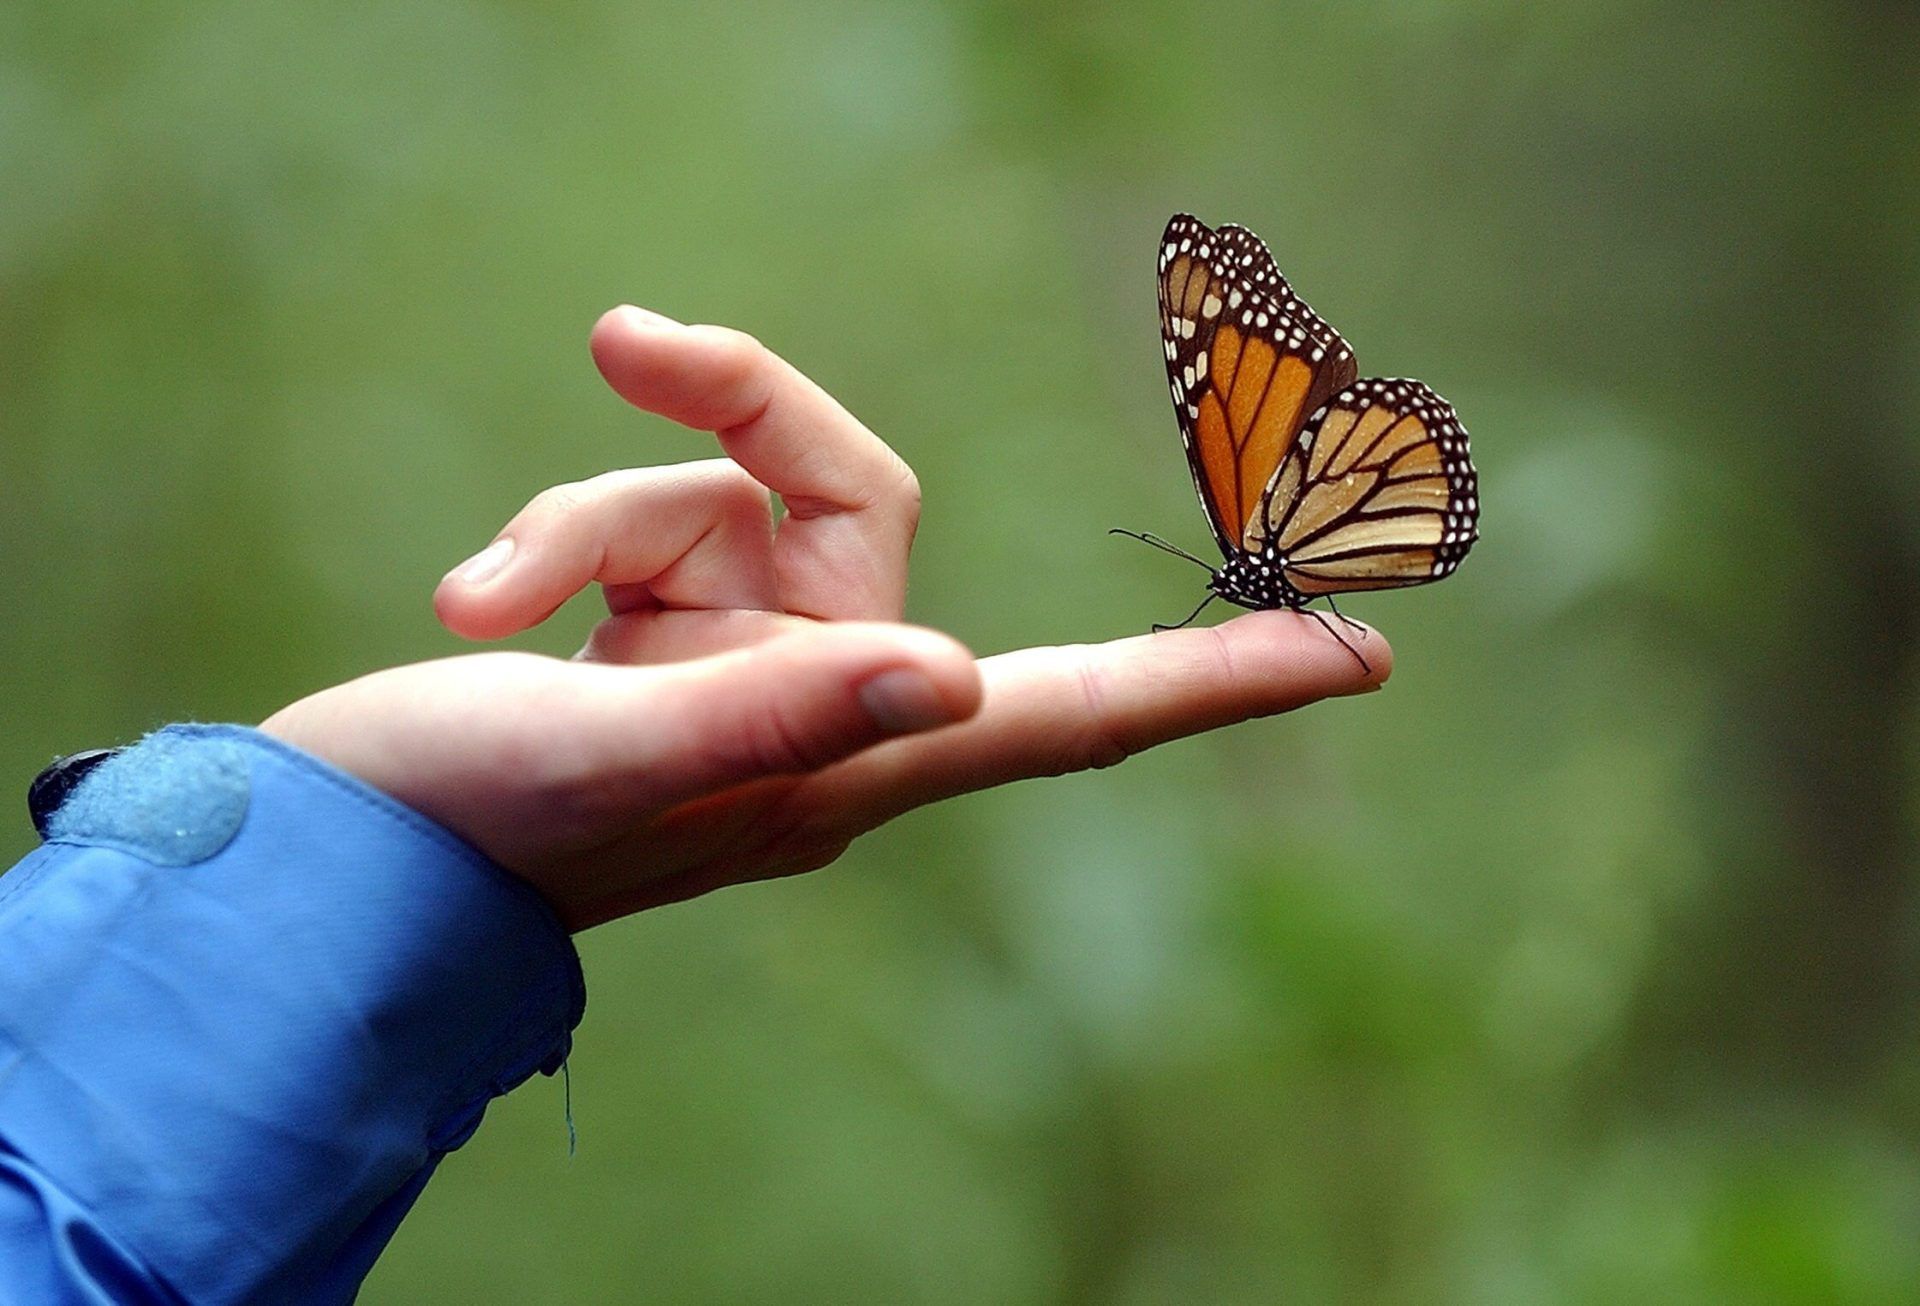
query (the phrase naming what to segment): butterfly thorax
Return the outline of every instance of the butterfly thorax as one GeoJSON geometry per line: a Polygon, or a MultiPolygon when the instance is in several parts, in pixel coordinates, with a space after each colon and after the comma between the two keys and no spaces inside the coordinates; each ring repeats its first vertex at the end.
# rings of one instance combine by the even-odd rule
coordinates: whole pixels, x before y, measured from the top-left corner
{"type": "Polygon", "coordinates": [[[1241,552],[1229,557],[1222,567],[1213,572],[1209,587],[1212,592],[1231,602],[1250,609],[1301,608],[1309,599],[1286,580],[1282,564],[1274,550],[1270,547],[1262,552],[1241,552]]]}

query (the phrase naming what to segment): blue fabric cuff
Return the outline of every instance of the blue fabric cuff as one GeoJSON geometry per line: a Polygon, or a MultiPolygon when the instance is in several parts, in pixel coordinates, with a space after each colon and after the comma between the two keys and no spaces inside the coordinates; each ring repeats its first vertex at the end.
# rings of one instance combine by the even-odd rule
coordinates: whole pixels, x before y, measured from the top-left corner
{"type": "Polygon", "coordinates": [[[0,881],[0,1142],[36,1166],[188,1300],[348,1300],[439,1158],[469,1137],[491,1098],[564,1059],[584,1008],[584,986],[573,944],[538,895],[443,828],[338,770],[249,728],[185,725],[166,729],[96,767],[51,820],[48,843],[0,881]]]}

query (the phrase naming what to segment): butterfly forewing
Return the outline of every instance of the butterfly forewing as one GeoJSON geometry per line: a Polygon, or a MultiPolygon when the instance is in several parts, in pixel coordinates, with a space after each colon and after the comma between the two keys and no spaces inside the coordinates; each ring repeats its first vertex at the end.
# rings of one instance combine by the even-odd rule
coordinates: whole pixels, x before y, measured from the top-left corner
{"type": "Polygon", "coordinates": [[[1272,257],[1270,249],[1259,236],[1247,228],[1234,224],[1224,224],[1213,233],[1221,255],[1221,264],[1270,298],[1282,301],[1293,297],[1291,288],[1272,257]]]}
{"type": "Polygon", "coordinates": [[[1408,586],[1442,578],[1455,569],[1477,537],[1477,485],[1466,434],[1450,405],[1420,381],[1372,378],[1347,385],[1313,416],[1273,475],[1242,544],[1255,553],[1272,546],[1292,587],[1307,595],[1408,586]]]}
{"type": "Polygon", "coordinates": [[[1216,232],[1185,214],[1175,216],[1163,236],[1159,260],[1161,324],[1172,398],[1197,491],[1224,554],[1241,549],[1261,514],[1264,495],[1308,416],[1355,379],[1352,352],[1338,334],[1292,292],[1260,238],[1244,228],[1229,225],[1216,232]]]}

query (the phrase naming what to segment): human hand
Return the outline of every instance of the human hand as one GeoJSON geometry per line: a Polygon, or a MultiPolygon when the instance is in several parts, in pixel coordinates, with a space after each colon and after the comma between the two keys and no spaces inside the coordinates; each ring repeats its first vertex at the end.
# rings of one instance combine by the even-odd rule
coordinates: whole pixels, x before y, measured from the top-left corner
{"type": "Polygon", "coordinates": [[[316,694],[276,713],[262,728],[341,766],[451,828],[541,891],[572,930],[739,882],[807,871],[831,862],[859,835],[916,806],[1014,780],[1105,766],[1161,741],[1379,686],[1392,667],[1384,640],[1367,635],[1368,672],[1312,618],[1289,612],[1255,612],[1222,624],[1084,646],[1030,648],[977,660],[943,634],[899,624],[920,493],[907,465],[823,391],[745,334],[621,307],[605,315],[592,332],[593,356],[611,386],[634,405],[717,435],[726,459],[613,473],[540,494],[479,554],[446,577],[435,596],[441,621],[468,638],[499,639],[536,625],[589,582],[601,584],[610,612],[573,662],[511,652],[471,655],[384,671],[316,694]],[[774,525],[769,490],[780,493],[787,514],[774,525]]]}

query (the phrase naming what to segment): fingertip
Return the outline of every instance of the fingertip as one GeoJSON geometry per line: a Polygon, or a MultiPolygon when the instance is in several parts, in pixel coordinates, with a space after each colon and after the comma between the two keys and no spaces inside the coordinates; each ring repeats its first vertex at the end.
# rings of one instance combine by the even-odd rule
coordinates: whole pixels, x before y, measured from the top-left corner
{"type": "Polygon", "coordinates": [[[644,341],[647,336],[657,334],[664,329],[678,328],[681,324],[666,316],[631,304],[622,304],[606,311],[598,318],[590,332],[589,345],[597,366],[605,375],[610,367],[617,366],[625,353],[644,341]]]}
{"type": "Polygon", "coordinates": [[[436,617],[440,624],[452,633],[468,640],[482,640],[490,637],[481,614],[476,609],[467,587],[450,574],[440,582],[432,597],[432,604],[436,617]]]}
{"type": "Polygon", "coordinates": [[[1394,665],[1394,652],[1384,636],[1377,629],[1356,621],[1350,629],[1336,617],[1335,624],[1352,644],[1354,652],[1364,659],[1364,667],[1350,655],[1348,660],[1358,678],[1349,694],[1371,693],[1382,689],[1392,673],[1394,665]]]}
{"type": "Polygon", "coordinates": [[[949,722],[956,722],[970,718],[980,710],[984,695],[984,687],[979,665],[972,652],[958,641],[942,633],[922,628],[906,627],[909,636],[919,644],[918,659],[937,692],[949,722]]]}
{"type": "Polygon", "coordinates": [[[593,330],[596,335],[606,331],[642,331],[666,327],[677,328],[683,325],[676,320],[655,311],[628,303],[623,303],[604,312],[597,321],[593,330]]]}
{"type": "Polygon", "coordinates": [[[516,543],[512,535],[502,535],[473,556],[449,570],[436,587],[432,600],[436,616],[448,629],[467,638],[488,638],[490,633],[485,626],[486,605],[480,596],[483,590],[494,583],[515,557],[516,543]]]}
{"type": "Polygon", "coordinates": [[[640,737],[625,731],[615,743],[621,751],[641,750],[648,760],[641,767],[665,801],[678,801],[765,776],[815,771],[877,744],[963,721],[979,710],[982,694],[979,671],[961,645],[934,632],[883,623],[821,623],[749,648],[653,670],[628,685],[642,700],[655,728],[640,737]]]}
{"type": "Polygon", "coordinates": [[[512,636],[546,619],[552,611],[528,612],[524,596],[516,598],[510,585],[497,589],[464,580],[455,572],[445,577],[435,589],[431,601],[437,620],[453,634],[472,641],[490,641],[512,636]]]}
{"type": "Polygon", "coordinates": [[[856,690],[858,701],[882,733],[890,735],[910,734],[954,723],[969,714],[957,705],[953,696],[922,668],[914,666],[895,666],[872,674],[858,684],[856,690]]]}
{"type": "Polygon", "coordinates": [[[840,622],[823,624],[790,638],[845,644],[860,666],[855,675],[864,695],[865,686],[896,671],[905,671],[923,679],[932,701],[925,706],[929,713],[937,712],[941,719],[928,725],[960,721],[977,713],[984,693],[980,669],[970,649],[949,635],[929,628],[893,623],[840,622]]]}
{"type": "Polygon", "coordinates": [[[1391,646],[1379,631],[1363,623],[1312,611],[1262,610],[1238,617],[1213,628],[1233,659],[1248,675],[1285,681],[1317,697],[1347,696],[1379,690],[1390,676],[1395,662],[1391,646]]]}
{"type": "Polygon", "coordinates": [[[792,721],[811,721],[811,732],[826,743],[822,751],[837,756],[885,739],[922,732],[966,720],[979,711],[984,693],[980,671],[970,651],[941,632],[896,623],[822,622],[769,641],[751,654],[753,692],[765,692],[783,701],[792,721]]]}

